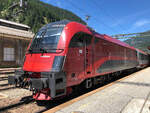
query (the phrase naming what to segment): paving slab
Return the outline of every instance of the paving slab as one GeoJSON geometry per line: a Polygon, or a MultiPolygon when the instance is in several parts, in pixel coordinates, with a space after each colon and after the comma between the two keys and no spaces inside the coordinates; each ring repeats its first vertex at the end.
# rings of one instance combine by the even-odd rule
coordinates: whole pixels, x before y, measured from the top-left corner
{"type": "Polygon", "coordinates": [[[120,81],[116,81],[114,84],[99,91],[76,102],[65,107],[54,113],[150,113],[150,71],[150,67],[149,67],[142,70],[131,75],[126,79],[120,81]]]}
{"type": "Polygon", "coordinates": [[[140,113],[141,111],[141,109],[145,101],[144,99],[132,99],[128,104],[123,110],[121,113],[140,113]]]}
{"type": "Polygon", "coordinates": [[[142,109],[141,113],[150,113],[150,101],[148,100],[144,106],[143,111],[142,109]]]}

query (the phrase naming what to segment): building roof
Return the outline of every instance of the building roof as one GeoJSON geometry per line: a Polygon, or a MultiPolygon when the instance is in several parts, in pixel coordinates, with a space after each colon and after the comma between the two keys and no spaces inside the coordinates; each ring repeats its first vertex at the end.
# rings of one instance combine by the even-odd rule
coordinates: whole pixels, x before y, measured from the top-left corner
{"type": "Polygon", "coordinates": [[[12,38],[16,36],[16,38],[24,38],[29,39],[33,38],[34,34],[32,32],[21,30],[16,29],[3,26],[0,26],[0,34],[3,35],[7,35],[8,36],[9,34],[9,37],[13,37],[12,38]]]}
{"type": "Polygon", "coordinates": [[[0,19],[0,22],[9,24],[18,26],[23,27],[30,29],[30,27],[26,25],[14,22],[2,19],[0,19]]]}
{"type": "Polygon", "coordinates": [[[29,39],[33,38],[34,34],[33,33],[29,31],[30,27],[26,25],[10,21],[4,20],[5,19],[0,19],[0,36],[12,38],[16,38],[20,39],[31,40],[29,39]]]}

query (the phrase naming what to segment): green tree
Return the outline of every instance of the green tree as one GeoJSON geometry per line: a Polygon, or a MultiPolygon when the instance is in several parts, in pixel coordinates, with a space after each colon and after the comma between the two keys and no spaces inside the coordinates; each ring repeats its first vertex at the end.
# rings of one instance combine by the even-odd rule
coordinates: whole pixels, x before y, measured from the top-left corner
{"type": "Polygon", "coordinates": [[[50,22],[58,21],[60,20],[67,19],[72,21],[76,21],[85,24],[85,22],[80,18],[71,12],[57,7],[53,6],[49,4],[44,3],[38,0],[27,0],[28,3],[27,8],[26,10],[22,8],[19,7],[19,6],[12,9],[8,9],[9,6],[16,2],[19,2],[19,0],[0,0],[1,4],[0,5],[0,18],[7,19],[9,20],[18,22],[29,25],[31,28],[33,32],[37,32],[38,29],[44,25],[50,22]],[[20,10],[23,10],[23,13],[20,13],[14,16],[15,13],[20,10]]]}

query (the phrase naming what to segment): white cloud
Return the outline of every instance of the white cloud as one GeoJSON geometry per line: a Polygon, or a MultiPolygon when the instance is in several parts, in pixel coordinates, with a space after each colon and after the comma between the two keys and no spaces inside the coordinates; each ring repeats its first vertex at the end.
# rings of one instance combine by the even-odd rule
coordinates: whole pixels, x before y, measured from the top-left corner
{"type": "Polygon", "coordinates": [[[148,14],[150,11],[150,10],[143,10],[145,11],[138,12],[134,14],[132,14],[125,16],[122,18],[118,19],[118,21],[111,25],[114,27],[118,26],[120,24],[126,23],[126,21],[130,21],[128,20],[132,21],[137,18],[142,16],[143,15],[148,14]]]}
{"type": "Polygon", "coordinates": [[[140,28],[147,26],[149,26],[150,24],[150,20],[144,19],[140,20],[138,20],[131,25],[130,29],[127,30],[127,32],[134,32],[134,30],[137,30],[135,29],[142,27],[140,28]]]}
{"type": "Polygon", "coordinates": [[[140,27],[146,25],[150,23],[150,20],[138,20],[140,21],[136,21],[133,26],[136,27],[140,27]]]}

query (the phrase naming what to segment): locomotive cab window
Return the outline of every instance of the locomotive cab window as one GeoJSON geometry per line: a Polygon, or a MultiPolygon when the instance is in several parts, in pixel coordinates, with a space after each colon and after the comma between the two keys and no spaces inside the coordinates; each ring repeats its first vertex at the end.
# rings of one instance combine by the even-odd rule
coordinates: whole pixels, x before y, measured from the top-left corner
{"type": "Polygon", "coordinates": [[[31,52],[36,52],[38,53],[43,52],[43,50],[47,52],[54,52],[56,51],[58,42],[60,38],[61,33],[63,29],[63,27],[52,27],[46,28],[46,27],[40,30],[39,31],[35,36],[32,43],[31,42],[31,47],[29,48],[33,51],[31,52]],[[41,50],[42,47],[42,51],[41,50]]]}

